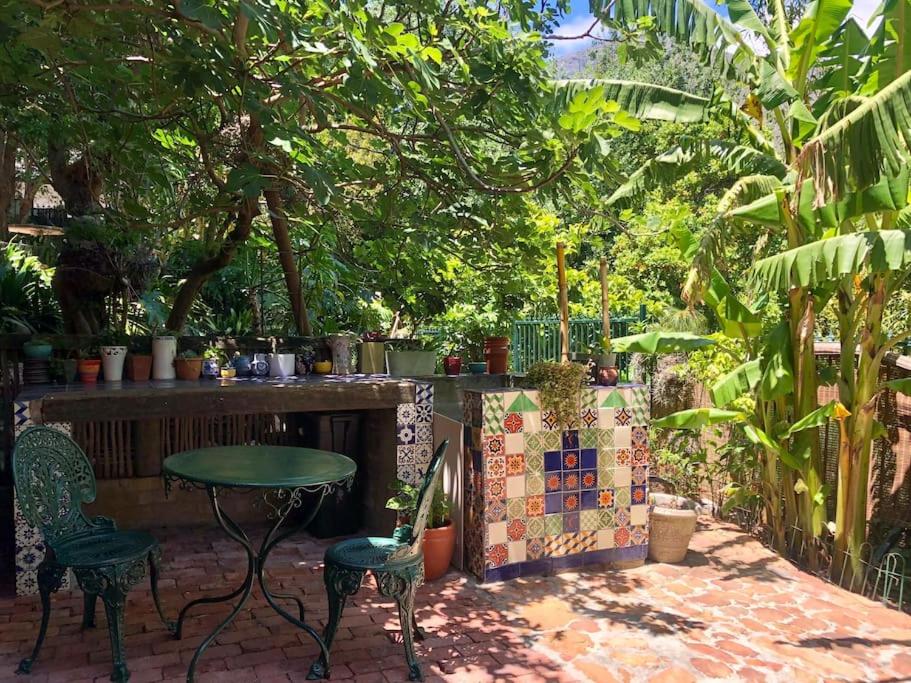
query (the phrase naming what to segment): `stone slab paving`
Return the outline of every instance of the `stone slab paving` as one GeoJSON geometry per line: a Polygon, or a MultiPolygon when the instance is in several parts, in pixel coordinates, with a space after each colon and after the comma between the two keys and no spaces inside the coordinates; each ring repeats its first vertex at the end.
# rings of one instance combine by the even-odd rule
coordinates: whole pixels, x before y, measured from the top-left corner
{"type": "MultiPolygon", "coordinates": [[[[734,528],[709,521],[700,527],[685,566],[652,564],[620,572],[604,568],[484,586],[456,572],[424,588],[418,599],[418,617],[430,637],[418,647],[428,681],[503,681],[672,681],[911,681],[911,618],[833,587],[792,567],[734,528]]],[[[108,681],[111,657],[101,609],[98,629],[81,631],[82,602],[80,593],[56,594],[49,637],[34,673],[26,678],[12,675],[17,662],[30,651],[39,620],[38,598],[0,598],[0,683],[82,683],[108,681]]],[[[254,598],[204,656],[199,681],[302,681],[317,649],[309,639],[275,614],[254,591],[254,598]]],[[[348,606],[333,652],[332,680],[401,681],[407,678],[394,608],[369,583],[348,606]]],[[[133,683],[182,681],[196,645],[227,611],[226,606],[205,607],[187,622],[183,641],[171,640],[157,620],[148,590],[138,588],[131,596],[126,613],[126,644],[133,683]]],[[[165,557],[162,596],[171,614],[187,599],[240,582],[243,554],[217,530],[160,530],[165,557]]],[[[326,612],[320,561],[327,543],[308,539],[281,547],[272,555],[270,575],[274,585],[305,591],[310,621],[322,625],[326,612]]]]}

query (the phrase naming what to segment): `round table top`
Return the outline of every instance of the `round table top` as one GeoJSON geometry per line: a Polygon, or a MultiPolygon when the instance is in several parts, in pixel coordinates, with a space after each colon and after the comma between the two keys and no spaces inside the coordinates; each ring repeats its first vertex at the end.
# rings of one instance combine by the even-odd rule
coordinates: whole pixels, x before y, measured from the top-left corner
{"type": "Polygon", "coordinates": [[[312,486],[342,481],[352,476],[356,470],[356,463],[348,457],[337,453],[307,448],[274,446],[226,446],[200,449],[182,452],[169,456],[164,460],[163,469],[166,475],[201,484],[228,487],[274,488],[294,488],[312,486]]]}

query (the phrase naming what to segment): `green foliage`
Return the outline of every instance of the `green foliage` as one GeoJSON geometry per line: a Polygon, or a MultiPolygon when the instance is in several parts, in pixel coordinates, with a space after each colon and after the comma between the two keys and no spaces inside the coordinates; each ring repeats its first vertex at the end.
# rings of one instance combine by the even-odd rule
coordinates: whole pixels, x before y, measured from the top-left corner
{"type": "MultiPolygon", "coordinates": [[[[388,500],[385,508],[396,511],[400,522],[405,523],[412,523],[418,507],[421,486],[416,486],[397,479],[391,486],[394,496],[388,500]]],[[[449,496],[444,491],[441,481],[434,492],[427,524],[427,528],[438,528],[446,525],[450,522],[451,508],[451,502],[449,496]]]]}
{"type": "Polygon", "coordinates": [[[57,330],[59,323],[59,314],[55,304],[51,283],[53,269],[46,266],[24,246],[11,242],[0,250],[0,332],[13,333],[53,332],[57,330]]]}
{"type": "Polygon", "coordinates": [[[542,410],[552,411],[558,423],[568,429],[579,420],[581,385],[588,371],[584,365],[573,363],[561,363],[539,362],[529,368],[526,375],[527,382],[539,392],[542,410]]]}

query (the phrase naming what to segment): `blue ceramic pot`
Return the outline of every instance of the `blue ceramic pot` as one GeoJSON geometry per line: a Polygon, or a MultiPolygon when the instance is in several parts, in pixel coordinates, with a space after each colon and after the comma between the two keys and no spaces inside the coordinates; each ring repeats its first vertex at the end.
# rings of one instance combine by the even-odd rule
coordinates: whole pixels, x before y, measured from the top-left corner
{"type": "Polygon", "coordinates": [[[251,367],[253,375],[259,377],[264,377],[269,375],[270,365],[266,354],[254,354],[254,358],[251,363],[251,367]]]}
{"type": "Polygon", "coordinates": [[[220,373],[219,365],[217,359],[207,358],[203,360],[202,375],[205,378],[213,379],[218,377],[220,373]]]}
{"type": "Polygon", "coordinates": [[[252,370],[250,356],[239,355],[233,359],[233,365],[236,370],[236,376],[241,377],[251,376],[252,370]]]}

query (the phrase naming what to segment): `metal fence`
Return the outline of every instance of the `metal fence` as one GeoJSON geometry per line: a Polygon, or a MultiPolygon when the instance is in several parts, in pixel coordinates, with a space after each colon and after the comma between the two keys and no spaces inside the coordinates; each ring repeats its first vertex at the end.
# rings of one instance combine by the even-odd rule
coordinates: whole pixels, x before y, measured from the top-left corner
{"type": "MultiPolygon", "coordinates": [[[[562,352],[560,334],[560,318],[546,318],[517,320],[513,324],[511,355],[513,372],[524,372],[537,361],[559,361],[562,352]]],[[[587,353],[600,345],[601,335],[601,318],[574,318],[569,322],[570,353],[587,353]]],[[[645,311],[643,306],[639,316],[611,317],[611,337],[625,336],[630,333],[630,325],[644,321],[645,311]]],[[[625,354],[619,354],[618,361],[621,373],[625,373],[628,360],[625,354]]]]}

